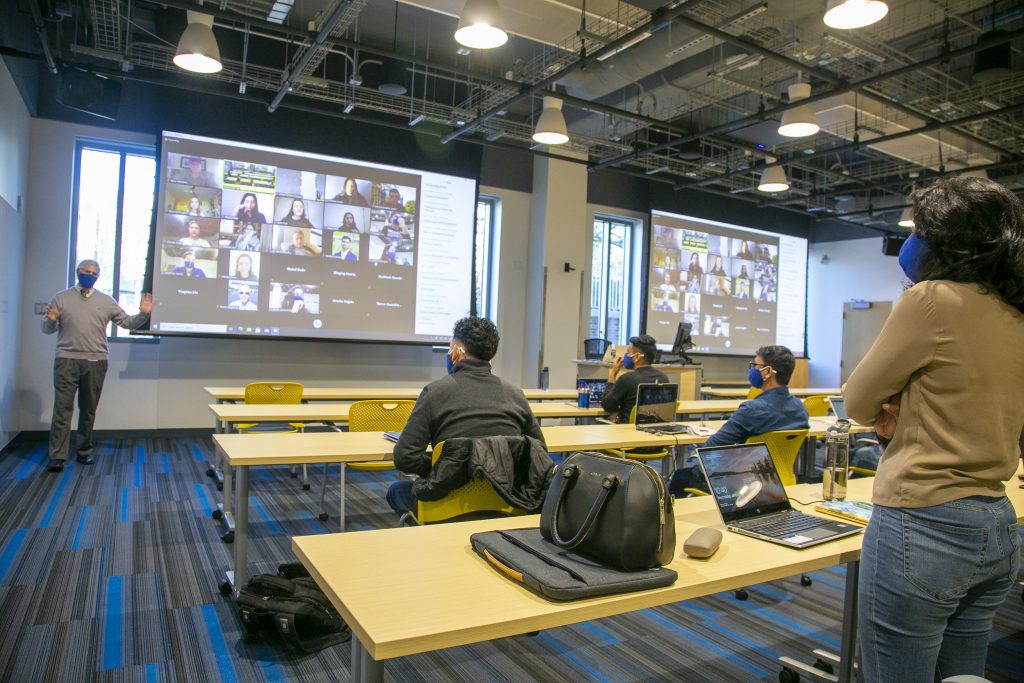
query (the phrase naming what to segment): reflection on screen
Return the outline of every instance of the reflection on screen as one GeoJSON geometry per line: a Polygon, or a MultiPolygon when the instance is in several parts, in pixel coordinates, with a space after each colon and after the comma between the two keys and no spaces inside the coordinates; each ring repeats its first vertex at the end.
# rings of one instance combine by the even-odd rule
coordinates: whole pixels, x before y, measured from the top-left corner
{"type": "Polygon", "coordinates": [[[804,352],[807,244],[805,239],[661,212],[653,212],[647,299],[646,332],[656,338],[659,348],[669,349],[679,322],[693,323],[693,352],[750,355],[765,344],[783,344],[800,357],[804,352]]]}
{"type": "Polygon", "coordinates": [[[454,321],[469,313],[476,184],[472,179],[215,139],[165,132],[162,139],[162,171],[158,187],[158,213],[151,265],[154,298],[158,303],[151,317],[151,329],[160,334],[200,334],[390,340],[430,343],[449,339],[454,321]]]}
{"type": "Polygon", "coordinates": [[[699,450],[701,462],[713,493],[723,514],[743,509],[764,507],[787,502],[786,493],[765,444],[757,443],[745,447],[711,448],[699,450]]]}

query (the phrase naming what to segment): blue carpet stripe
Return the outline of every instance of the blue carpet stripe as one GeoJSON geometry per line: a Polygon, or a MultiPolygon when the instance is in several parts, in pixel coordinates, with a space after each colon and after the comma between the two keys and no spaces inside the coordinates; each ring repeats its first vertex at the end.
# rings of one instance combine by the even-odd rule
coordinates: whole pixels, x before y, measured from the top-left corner
{"type": "Polygon", "coordinates": [[[233,665],[231,653],[225,640],[222,628],[213,605],[207,604],[202,606],[202,614],[205,621],[219,671],[221,680],[227,683],[237,683],[238,679],[233,665]]]}
{"type": "Polygon", "coordinates": [[[19,480],[23,479],[38,468],[37,467],[42,465],[48,449],[44,446],[36,449],[29,454],[21,468],[16,471],[10,478],[15,480],[19,480]]]}
{"type": "Polygon", "coordinates": [[[615,636],[605,629],[598,626],[596,622],[586,622],[579,625],[585,630],[592,634],[594,638],[591,642],[597,645],[612,645],[622,642],[622,639],[615,636]]]}
{"type": "Polygon", "coordinates": [[[762,677],[770,676],[770,672],[739,657],[734,653],[720,646],[716,643],[700,636],[686,628],[650,610],[644,610],[642,614],[651,619],[697,643],[702,647],[711,650],[723,658],[738,664],[762,677]]]}
{"type": "Polygon", "coordinates": [[[129,489],[126,487],[120,489],[120,523],[128,523],[129,494],[129,489]]]}
{"type": "Polygon", "coordinates": [[[206,460],[206,456],[203,452],[198,445],[192,445],[191,450],[193,454],[196,461],[202,462],[206,460]]]}
{"type": "MultiPolygon", "coordinates": [[[[786,627],[792,632],[798,632],[803,635],[812,637],[819,640],[835,649],[839,649],[840,645],[838,640],[829,636],[825,633],[819,632],[805,626],[797,621],[786,618],[767,609],[757,608],[755,611],[763,618],[773,621],[786,627]]],[[[760,589],[764,585],[757,587],[760,589]]]]}
{"type": "Polygon", "coordinates": [[[101,670],[119,669],[122,665],[122,624],[124,596],[123,591],[123,576],[110,576],[107,582],[107,594],[105,606],[105,621],[101,670]]]}
{"type": "Polygon", "coordinates": [[[611,683],[610,679],[595,670],[578,656],[560,643],[546,632],[541,632],[537,638],[548,645],[555,651],[559,658],[563,658],[572,662],[581,669],[588,675],[589,680],[601,681],[604,683],[611,683]]]}
{"type": "Polygon", "coordinates": [[[207,516],[211,515],[213,508],[207,495],[206,487],[203,484],[197,483],[193,485],[197,497],[206,515],[207,516]]]}
{"type": "Polygon", "coordinates": [[[146,461],[145,454],[145,448],[140,444],[135,447],[134,488],[142,488],[143,470],[146,461]]]}
{"type": "Polygon", "coordinates": [[[145,666],[146,683],[156,683],[159,679],[159,663],[150,663],[145,666]]]}
{"type": "Polygon", "coordinates": [[[16,555],[25,541],[28,529],[19,529],[12,534],[0,555],[0,584],[4,581],[5,577],[11,566],[16,555]]]}
{"type": "Polygon", "coordinates": [[[83,533],[86,526],[88,515],[88,506],[83,506],[78,525],[71,547],[72,550],[79,550],[83,533]]]}
{"type": "Polygon", "coordinates": [[[270,517],[263,506],[255,496],[250,496],[249,499],[250,503],[259,515],[264,523],[268,526],[268,532],[273,535],[276,536],[281,534],[280,526],[270,517]]]}
{"type": "Polygon", "coordinates": [[[63,474],[60,481],[53,494],[50,502],[47,507],[44,515],[40,523],[40,528],[48,528],[53,519],[55,513],[72,474],[72,470],[68,469],[63,474]]]}
{"type": "Polygon", "coordinates": [[[161,454],[161,465],[160,474],[170,474],[170,467],[168,458],[165,452],[164,454],[161,454]]]}
{"type": "Polygon", "coordinates": [[[258,645],[253,648],[259,667],[263,674],[265,679],[270,682],[287,680],[288,678],[280,666],[276,663],[275,658],[277,655],[276,651],[267,645],[258,645]]]}

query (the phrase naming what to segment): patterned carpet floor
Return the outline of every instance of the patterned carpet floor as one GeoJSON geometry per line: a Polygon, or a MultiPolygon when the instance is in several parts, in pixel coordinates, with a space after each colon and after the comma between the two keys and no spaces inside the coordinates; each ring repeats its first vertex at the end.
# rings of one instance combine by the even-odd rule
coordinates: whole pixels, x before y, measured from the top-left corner
{"type": "MultiPolygon", "coordinates": [[[[95,466],[69,465],[64,473],[46,473],[46,443],[20,438],[0,456],[0,681],[350,681],[348,644],[309,655],[294,654],[273,643],[244,644],[236,608],[217,589],[223,570],[231,566],[231,546],[221,542],[222,527],[210,518],[220,494],[204,470],[213,450],[209,437],[107,439],[98,444],[95,466]]],[[[838,567],[812,573],[813,586],[802,587],[797,577],[750,587],[748,601],[737,601],[730,592],[587,623],[385,662],[386,681],[776,681],[779,655],[805,659],[812,648],[838,649],[845,571],[838,567]]],[[[337,531],[338,486],[328,486],[328,522],[317,520],[320,467],[310,469],[311,491],[304,491],[284,468],[254,468],[251,473],[250,571],[273,571],[279,562],[292,561],[289,536],[337,531]]],[[[1024,681],[1024,604],[1017,586],[999,611],[991,638],[988,677],[997,682],[1024,681]]],[[[383,499],[394,473],[347,472],[348,530],[394,527],[398,522],[383,499]]]]}

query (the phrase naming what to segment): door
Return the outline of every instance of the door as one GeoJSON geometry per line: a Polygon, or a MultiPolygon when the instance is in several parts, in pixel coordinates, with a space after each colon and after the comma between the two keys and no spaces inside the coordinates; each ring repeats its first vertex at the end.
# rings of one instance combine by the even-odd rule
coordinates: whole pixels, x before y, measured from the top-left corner
{"type": "Polygon", "coordinates": [[[873,344],[892,309],[892,301],[882,302],[845,302],[843,310],[843,327],[841,365],[841,384],[845,383],[851,373],[873,344]]]}

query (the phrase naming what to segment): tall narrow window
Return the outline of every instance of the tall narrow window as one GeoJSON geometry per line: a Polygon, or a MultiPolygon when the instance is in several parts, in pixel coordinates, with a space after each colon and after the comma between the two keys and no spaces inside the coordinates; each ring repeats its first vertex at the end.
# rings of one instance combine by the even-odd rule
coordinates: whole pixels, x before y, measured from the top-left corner
{"type": "MultiPolygon", "coordinates": [[[[72,252],[70,270],[82,259],[93,258],[99,263],[101,276],[95,286],[101,291],[108,293],[131,315],[138,311],[148,253],[155,185],[156,162],[154,148],[92,140],[79,140],[76,146],[72,252]]],[[[109,335],[127,335],[125,331],[113,325],[109,335]]]]}
{"type": "Polygon", "coordinates": [[[616,344],[625,344],[628,338],[628,326],[627,322],[629,295],[630,236],[634,227],[632,223],[608,217],[597,216],[594,221],[589,336],[607,339],[616,344]]]}
{"type": "Polygon", "coordinates": [[[498,229],[499,199],[481,196],[477,205],[476,227],[474,249],[474,270],[475,287],[474,296],[474,309],[477,315],[496,322],[497,310],[495,293],[496,289],[498,253],[498,229]]]}

